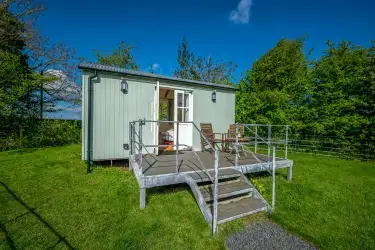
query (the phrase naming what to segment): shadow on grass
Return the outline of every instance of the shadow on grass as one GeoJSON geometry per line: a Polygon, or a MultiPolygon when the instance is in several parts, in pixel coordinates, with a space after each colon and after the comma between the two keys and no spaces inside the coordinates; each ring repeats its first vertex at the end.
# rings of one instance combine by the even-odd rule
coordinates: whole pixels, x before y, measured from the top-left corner
{"type": "Polygon", "coordinates": [[[48,228],[58,239],[58,241],[52,246],[48,247],[48,249],[51,249],[61,242],[62,242],[70,249],[74,249],[70,243],[51,225],[35,211],[36,209],[31,207],[27,204],[18,196],[4,183],[0,181],[0,183],[11,196],[25,208],[28,212],[27,212],[8,221],[4,223],[0,223],[0,228],[4,233],[7,241],[11,249],[15,249],[14,241],[11,238],[5,227],[5,224],[8,223],[15,221],[25,215],[30,214],[34,215],[38,220],[44,224],[44,226],[48,228]]]}

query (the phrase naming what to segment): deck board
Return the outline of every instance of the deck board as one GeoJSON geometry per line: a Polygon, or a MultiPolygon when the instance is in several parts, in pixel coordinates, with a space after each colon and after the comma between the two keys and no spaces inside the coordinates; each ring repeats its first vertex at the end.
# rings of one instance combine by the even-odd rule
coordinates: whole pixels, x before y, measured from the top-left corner
{"type": "MultiPolygon", "coordinates": [[[[178,169],[176,169],[176,156],[174,152],[170,154],[154,155],[145,155],[143,159],[141,165],[143,174],[146,176],[169,174],[179,172],[200,172],[204,170],[194,153],[189,151],[179,152],[178,169]]],[[[219,157],[219,168],[224,168],[233,167],[235,164],[235,156],[236,155],[224,152],[220,152],[219,157]]],[[[197,152],[206,169],[214,169],[214,154],[209,152],[197,152]]],[[[254,164],[260,164],[252,155],[246,155],[248,156],[241,155],[238,160],[238,166],[254,164]]],[[[263,155],[256,154],[257,158],[263,163],[267,162],[267,156],[263,155]]],[[[282,160],[281,158],[277,158],[277,160],[282,160]]]]}

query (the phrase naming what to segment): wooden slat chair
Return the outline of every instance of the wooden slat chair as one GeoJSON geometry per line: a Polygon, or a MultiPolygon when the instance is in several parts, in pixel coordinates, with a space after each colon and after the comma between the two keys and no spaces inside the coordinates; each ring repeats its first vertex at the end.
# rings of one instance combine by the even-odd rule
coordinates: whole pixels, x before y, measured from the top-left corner
{"type": "MultiPolygon", "coordinates": [[[[220,133],[213,133],[212,124],[210,123],[201,123],[200,126],[202,134],[205,136],[208,141],[212,146],[214,149],[216,143],[220,143],[223,144],[225,140],[224,139],[224,134],[220,133]],[[220,139],[216,137],[216,135],[220,135],[221,137],[220,139]]],[[[203,138],[201,138],[202,152],[204,152],[206,148],[207,144],[208,145],[206,140],[203,138]]],[[[212,149],[211,146],[210,149],[212,149]]]]}
{"type": "MultiPolygon", "coordinates": [[[[227,135],[225,139],[225,150],[229,150],[229,143],[235,143],[236,141],[236,125],[234,124],[230,124],[229,127],[227,135]]],[[[246,138],[244,134],[245,134],[245,130],[244,125],[238,125],[238,142],[240,143],[249,142],[249,138],[246,138]]]]}

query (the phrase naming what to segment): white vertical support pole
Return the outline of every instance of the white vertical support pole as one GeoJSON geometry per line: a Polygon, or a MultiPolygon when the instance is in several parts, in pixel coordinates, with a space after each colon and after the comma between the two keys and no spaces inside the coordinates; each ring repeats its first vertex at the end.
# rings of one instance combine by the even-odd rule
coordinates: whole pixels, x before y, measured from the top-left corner
{"type": "Polygon", "coordinates": [[[269,123],[268,128],[268,164],[270,163],[270,159],[271,143],[271,126],[269,123]]]}
{"type": "Polygon", "coordinates": [[[178,170],[179,164],[179,122],[177,119],[176,134],[176,174],[178,173],[179,169],[178,170]]]}
{"type": "MultiPolygon", "coordinates": [[[[135,130],[136,132],[135,127],[135,122],[132,122],[132,127],[131,125],[132,133],[132,153],[134,157],[136,155],[135,142],[136,137],[135,136],[135,130]]],[[[136,158],[133,159],[136,160],[136,158]]]]}
{"type": "Polygon", "coordinates": [[[237,168],[238,164],[238,155],[239,157],[238,153],[239,155],[238,144],[238,123],[236,123],[235,126],[236,139],[235,144],[236,155],[235,158],[235,165],[237,168]]]}
{"type": "Polygon", "coordinates": [[[257,143],[258,131],[258,127],[256,123],[255,126],[255,150],[254,150],[256,154],[257,152],[257,143]]]}
{"type": "Polygon", "coordinates": [[[131,122],[129,122],[129,140],[128,144],[129,152],[129,169],[131,172],[132,168],[131,160],[132,154],[132,129],[131,125],[132,126],[131,122]]]}
{"type": "Polygon", "coordinates": [[[139,119],[139,135],[138,133],[139,139],[139,143],[138,148],[139,146],[140,167],[142,173],[142,161],[143,157],[142,152],[142,121],[143,120],[139,119]]]}
{"type": "Polygon", "coordinates": [[[218,208],[218,184],[219,158],[219,151],[217,150],[215,150],[214,177],[214,198],[212,224],[212,231],[214,236],[217,232],[217,226],[218,208]]]}
{"type": "Polygon", "coordinates": [[[142,187],[138,190],[140,190],[140,208],[143,209],[145,208],[146,204],[146,188],[142,187]]]}
{"type": "Polygon", "coordinates": [[[285,145],[285,159],[287,159],[288,155],[288,125],[286,125],[286,130],[285,145]]]}
{"type": "Polygon", "coordinates": [[[276,186],[275,173],[276,163],[275,150],[276,152],[275,147],[273,147],[273,151],[272,164],[272,211],[276,210],[275,209],[275,201],[276,191],[275,193],[276,186]]]}
{"type": "MultiPolygon", "coordinates": [[[[159,93],[160,87],[159,80],[157,80],[156,83],[156,93],[155,118],[154,120],[159,120],[159,107],[160,103],[159,93]]],[[[155,134],[155,141],[154,145],[160,145],[159,144],[159,124],[158,122],[154,122],[155,134]]],[[[159,147],[157,146],[154,149],[156,155],[160,154],[159,153],[159,147]]]]}

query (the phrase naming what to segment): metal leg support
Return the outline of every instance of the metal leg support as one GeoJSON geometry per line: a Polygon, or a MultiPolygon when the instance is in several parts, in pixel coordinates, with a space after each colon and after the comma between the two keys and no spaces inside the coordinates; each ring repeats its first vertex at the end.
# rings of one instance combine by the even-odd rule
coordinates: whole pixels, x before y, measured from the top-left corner
{"type": "Polygon", "coordinates": [[[292,180],[292,168],[294,167],[291,166],[287,168],[287,180],[290,181],[292,180]]]}
{"type": "Polygon", "coordinates": [[[140,188],[140,208],[143,209],[145,208],[146,204],[146,188],[140,188]]]}

